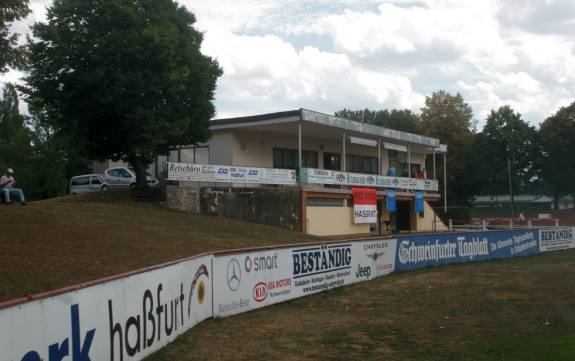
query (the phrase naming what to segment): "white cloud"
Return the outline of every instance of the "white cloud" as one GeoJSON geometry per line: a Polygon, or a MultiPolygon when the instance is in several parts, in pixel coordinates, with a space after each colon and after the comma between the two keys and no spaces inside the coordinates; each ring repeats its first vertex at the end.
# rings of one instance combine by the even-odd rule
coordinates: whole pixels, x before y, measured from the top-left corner
{"type": "MultiPolygon", "coordinates": [[[[237,116],[304,107],[330,113],[343,108],[407,108],[417,111],[423,105],[424,97],[439,89],[461,93],[473,107],[476,118],[482,123],[490,109],[508,103],[533,124],[537,124],[559,108],[575,100],[575,3],[571,0],[370,0],[246,0],[239,2],[232,0],[178,0],[198,16],[197,28],[205,33],[204,52],[217,58],[225,72],[218,82],[216,101],[218,116],[237,116]]],[[[24,31],[31,22],[44,19],[47,0],[31,1],[34,13],[27,20],[14,25],[14,30],[24,31]]],[[[16,81],[19,73],[13,72],[3,75],[1,81],[16,81]]]]}
{"type": "MultiPolygon", "coordinates": [[[[223,31],[207,33],[203,49],[206,53],[219,59],[225,75],[219,83],[219,102],[233,104],[242,109],[247,102],[257,102],[265,109],[277,109],[308,107],[332,111],[334,102],[340,107],[366,106],[371,103],[380,106],[391,106],[399,103],[402,107],[417,109],[422,103],[423,97],[413,91],[409,80],[406,76],[381,74],[363,70],[357,71],[347,55],[320,51],[318,48],[308,46],[298,51],[290,44],[275,36],[252,36],[238,35],[223,31]]],[[[222,116],[219,109],[218,116],[222,116]]]]}

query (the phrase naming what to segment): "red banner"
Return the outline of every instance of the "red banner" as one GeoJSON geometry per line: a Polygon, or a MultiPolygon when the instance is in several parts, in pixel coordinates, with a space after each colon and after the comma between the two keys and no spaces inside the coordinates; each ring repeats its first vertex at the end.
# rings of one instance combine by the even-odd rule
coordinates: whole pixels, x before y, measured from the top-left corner
{"type": "Polygon", "coordinates": [[[367,188],[352,188],[354,204],[361,205],[376,205],[377,201],[376,190],[367,188]]]}
{"type": "Polygon", "coordinates": [[[357,188],[352,188],[354,200],[354,223],[359,224],[373,223],[377,223],[377,202],[376,191],[375,189],[357,188]]]}

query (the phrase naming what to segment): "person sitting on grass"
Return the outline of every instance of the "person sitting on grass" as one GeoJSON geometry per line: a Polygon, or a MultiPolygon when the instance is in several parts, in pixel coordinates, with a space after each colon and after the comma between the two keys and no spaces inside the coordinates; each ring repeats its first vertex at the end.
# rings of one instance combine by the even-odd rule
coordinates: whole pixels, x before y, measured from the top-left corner
{"type": "Polygon", "coordinates": [[[23,190],[19,188],[15,188],[14,186],[16,182],[13,176],[13,170],[10,168],[8,168],[5,175],[0,178],[0,187],[5,201],[8,205],[11,201],[11,197],[10,199],[11,194],[15,194],[19,197],[19,201],[21,205],[26,205],[25,198],[23,190]]]}

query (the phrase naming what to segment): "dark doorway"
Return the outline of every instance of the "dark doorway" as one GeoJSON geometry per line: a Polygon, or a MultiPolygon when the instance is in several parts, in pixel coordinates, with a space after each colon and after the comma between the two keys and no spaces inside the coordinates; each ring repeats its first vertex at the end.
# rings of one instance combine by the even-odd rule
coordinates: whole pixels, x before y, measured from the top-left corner
{"type": "Polygon", "coordinates": [[[397,201],[397,212],[396,214],[397,218],[396,222],[398,231],[410,231],[411,229],[410,225],[411,215],[411,203],[408,201],[397,201]]]}

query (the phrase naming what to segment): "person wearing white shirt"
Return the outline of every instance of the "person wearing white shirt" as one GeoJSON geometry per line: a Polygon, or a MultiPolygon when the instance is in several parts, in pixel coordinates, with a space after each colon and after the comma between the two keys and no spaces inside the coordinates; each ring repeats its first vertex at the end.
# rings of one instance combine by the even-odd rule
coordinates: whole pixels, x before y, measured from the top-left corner
{"type": "Polygon", "coordinates": [[[11,203],[11,195],[14,194],[18,197],[21,205],[26,205],[24,193],[22,189],[15,187],[16,182],[13,176],[13,171],[11,168],[8,168],[4,176],[0,177],[0,189],[2,192],[4,199],[6,203],[11,203]]]}

